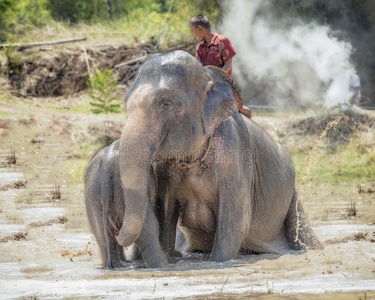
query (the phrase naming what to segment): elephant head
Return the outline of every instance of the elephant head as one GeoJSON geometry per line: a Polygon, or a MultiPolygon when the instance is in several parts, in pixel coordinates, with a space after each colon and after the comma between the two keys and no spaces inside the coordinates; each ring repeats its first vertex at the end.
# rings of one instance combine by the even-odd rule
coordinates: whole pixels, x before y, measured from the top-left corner
{"type": "Polygon", "coordinates": [[[215,128],[222,122],[238,110],[236,104],[235,96],[236,92],[228,75],[220,69],[215,67],[204,67],[192,56],[188,53],[183,51],[176,51],[165,54],[157,54],[148,59],[141,68],[133,84],[125,96],[127,108],[127,119],[123,131],[120,143],[120,155],[119,159],[121,176],[125,199],[125,212],[123,225],[117,236],[118,242],[123,246],[127,247],[137,239],[142,229],[145,218],[147,205],[155,191],[155,182],[151,168],[152,162],[167,161],[191,162],[200,155],[208,137],[212,135],[215,128]]]}

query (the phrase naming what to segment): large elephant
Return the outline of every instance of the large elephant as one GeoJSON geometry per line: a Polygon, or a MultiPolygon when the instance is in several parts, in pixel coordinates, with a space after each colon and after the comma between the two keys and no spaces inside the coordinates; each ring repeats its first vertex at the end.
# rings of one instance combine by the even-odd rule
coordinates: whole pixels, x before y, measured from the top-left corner
{"type": "MultiPolygon", "coordinates": [[[[98,243],[101,255],[103,268],[116,268],[123,267],[123,263],[126,259],[124,255],[123,247],[119,245],[115,238],[115,233],[122,227],[125,208],[124,196],[120,180],[120,171],[118,162],[119,152],[119,139],[107,147],[101,150],[91,161],[85,173],[85,197],[86,209],[90,226],[98,243]]],[[[158,222],[155,217],[154,209],[155,207],[155,196],[150,196],[150,203],[146,203],[146,212],[147,222],[143,227],[138,238],[134,241],[137,247],[133,247],[133,251],[129,259],[138,255],[138,251],[140,251],[145,262],[148,267],[161,267],[169,263],[159,243],[159,231],[158,222]]]]}
{"type": "Polygon", "coordinates": [[[215,67],[204,67],[191,55],[181,50],[164,54],[156,55],[147,60],[141,68],[133,84],[125,96],[127,108],[127,118],[120,141],[120,170],[126,206],[123,225],[116,237],[120,245],[128,246],[138,239],[143,224],[147,224],[146,207],[155,184],[149,174],[150,165],[156,165],[159,186],[157,191],[165,204],[166,230],[162,235],[168,250],[173,251],[177,219],[186,241],[184,251],[211,251],[210,260],[221,261],[235,259],[241,249],[259,253],[280,253],[292,249],[320,248],[321,245],[311,229],[295,191],[295,175],[292,161],[286,149],[275,141],[253,121],[243,117],[238,111],[235,98],[239,96],[231,80],[225,72],[215,67]]]}

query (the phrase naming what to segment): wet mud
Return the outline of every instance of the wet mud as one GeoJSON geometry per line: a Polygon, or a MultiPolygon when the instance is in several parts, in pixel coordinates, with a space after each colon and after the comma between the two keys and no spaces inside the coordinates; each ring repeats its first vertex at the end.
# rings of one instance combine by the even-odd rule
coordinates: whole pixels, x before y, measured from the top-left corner
{"type": "MultiPolygon", "coordinates": [[[[206,255],[197,253],[189,254],[163,269],[146,269],[142,261],[133,262],[116,271],[104,270],[100,268],[101,261],[97,245],[89,229],[85,210],[82,183],[75,183],[70,180],[70,173],[74,167],[66,167],[74,158],[71,151],[84,140],[88,140],[91,134],[88,125],[98,116],[66,118],[67,126],[56,124],[58,116],[50,117],[38,112],[27,116],[24,121],[12,120],[5,127],[9,135],[0,138],[0,160],[3,164],[0,169],[0,287],[2,299],[59,299],[63,298],[76,299],[156,299],[160,298],[201,299],[233,299],[238,298],[275,299],[375,299],[375,193],[359,190],[357,185],[351,184],[330,185],[326,183],[315,182],[298,186],[298,193],[315,232],[325,248],[321,250],[292,251],[283,255],[268,254],[260,255],[239,255],[238,259],[222,263],[209,262],[206,255]],[[15,150],[17,161],[15,165],[6,164],[11,149],[15,150]],[[352,210],[355,202],[355,216],[352,210]]],[[[372,182],[368,182],[368,188],[372,187],[372,182]]]]}

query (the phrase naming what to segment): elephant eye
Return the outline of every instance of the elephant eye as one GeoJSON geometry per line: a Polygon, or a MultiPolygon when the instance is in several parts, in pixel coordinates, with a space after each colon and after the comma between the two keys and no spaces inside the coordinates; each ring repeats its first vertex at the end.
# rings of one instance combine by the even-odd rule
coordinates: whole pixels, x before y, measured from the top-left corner
{"type": "Polygon", "coordinates": [[[171,109],[172,107],[172,101],[170,99],[166,99],[164,98],[160,101],[159,106],[160,108],[165,109],[171,109]]]}

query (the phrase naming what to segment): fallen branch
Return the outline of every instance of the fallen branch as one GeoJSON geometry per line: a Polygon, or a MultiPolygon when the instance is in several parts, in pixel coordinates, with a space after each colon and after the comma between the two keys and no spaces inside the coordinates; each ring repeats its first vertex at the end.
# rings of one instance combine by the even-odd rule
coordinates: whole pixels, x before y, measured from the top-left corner
{"type": "Polygon", "coordinates": [[[91,78],[92,73],[91,75],[91,72],[89,64],[88,56],[86,50],[84,46],[82,46],[83,52],[84,50],[86,65],[87,63],[87,70],[91,78]]]}
{"type": "Polygon", "coordinates": [[[37,42],[33,43],[24,43],[6,44],[2,44],[1,43],[0,48],[15,47],[20,47],[25,48],[41,46],[48,45],[53,45],[66,43],[82,41],[86,40],[86,37],[81,37],[83,38],[77,38],[69,39],[54,41],[37,42]]]}
{"type": "Polygon", "coordinates": [[[146,59],[147,55],[147,52],[142,50],[141,52],[142,56],[126,62],[124,62],[114,66],[115,69],[123,66],[129,65],[135,63],[140,62],[146,59]]]}
{"type": "Polygon", "coordinates": [[[136,72],[131,73],[130,75],[120,82],[118,83],[120,84],[124,84],[128,82],[128,81],[133,79],[136,75],[136,72]]]}
{"type": "Polygon", "coordinates": [[[164,51],[168,52],[173,51],[181,49],[186,48],[188,47],[196,44],[196,41],[191,41],[193,42],[187,42],[183,44],[173,47],[169,48],[164,51]]]}
{"type": "MultiPolygon", "coordinates": [[[[142,65],[144,61],[147,57],[147,52],[143,50],[141,50],[141,56],[137,58],[124,62],[114,66],[114,70],[124,66],[128,66],[123,76],[126,78],[119,82],[119,84],[124,84],[133,79],[136,75],[139,69],[142,65]]],[[[161,52],[168,52],[186,48],[196,44],[196,41],[190,41],[192,42],[187,42],[183,44],[166,49],[161,52]]],[[[151,52],[154,53],[156,52],[151,52]]]]}

